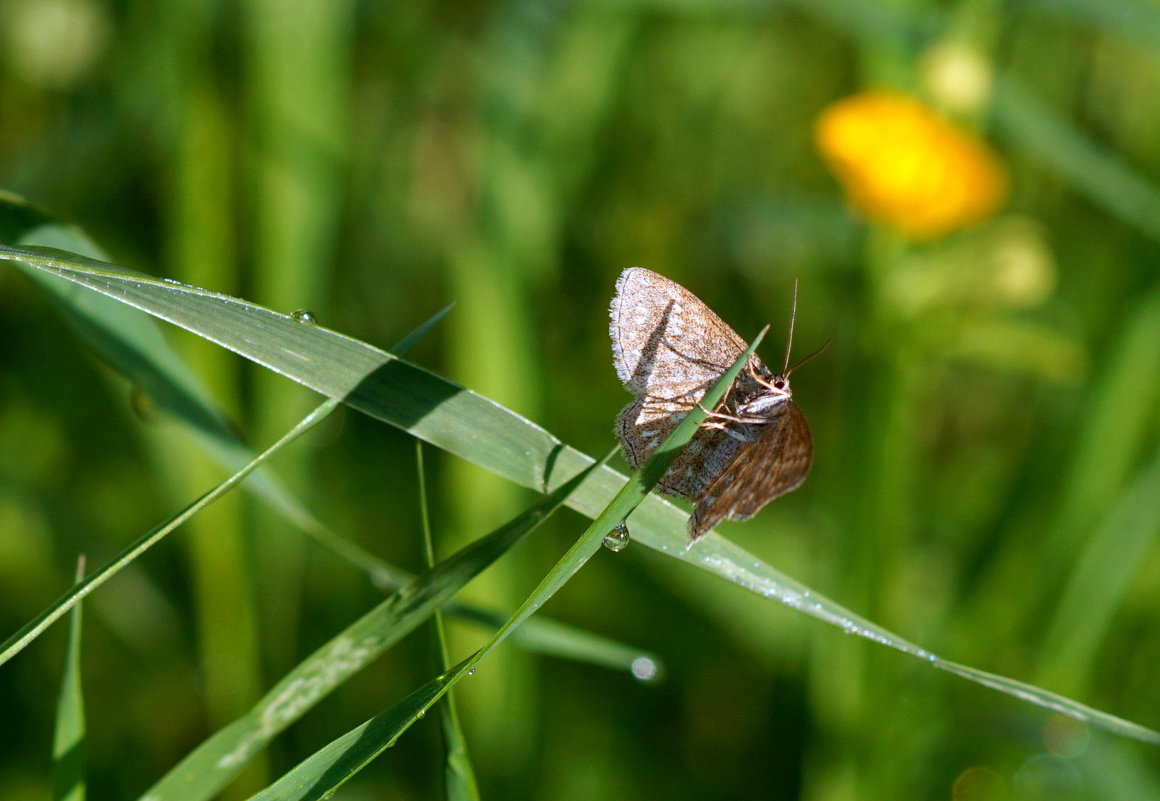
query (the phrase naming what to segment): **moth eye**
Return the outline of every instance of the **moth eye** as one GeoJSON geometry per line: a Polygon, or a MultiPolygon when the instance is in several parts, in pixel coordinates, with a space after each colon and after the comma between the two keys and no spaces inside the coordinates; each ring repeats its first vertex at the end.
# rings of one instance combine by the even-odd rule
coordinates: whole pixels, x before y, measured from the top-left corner
{"type": "Polygon", "coordinates": [[[786,385],[786,381],[782,379],[776,379],[773,384],[774,388],[780,390],[784,389],[786,385]]]}

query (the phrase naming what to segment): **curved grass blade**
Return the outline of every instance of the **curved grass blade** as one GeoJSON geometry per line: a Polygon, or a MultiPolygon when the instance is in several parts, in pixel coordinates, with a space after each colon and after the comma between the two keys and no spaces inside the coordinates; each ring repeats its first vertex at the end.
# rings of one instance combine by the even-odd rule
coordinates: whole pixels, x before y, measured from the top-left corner
{"type": "MultiPolygon", "coordinates": [[[[626,519],[649,494],[679,452],[697,431],[708,415],[703,408],[693,408],[664,440],[640,469],[633,473],[622,488],[488,643],[448,672],[427,683],[387,710],[333,741],[305,760],[269,787],[252,797],[251,801],[303,801],[326,798],[376,757],[394,744],[411,725],[465,676],[474,673],[476,664],[496,647],[559,590],[599,549],[605,535],[626,519]]],[[[768,330],[768,325],[733,365],[719,378],[702,399],[704,408],[714,408],[723,397],[768,330]]]]}
{"type": "Polygon", "coordinates": [[[568,496],[589,481],[597,466],[593,464],[499,529],[470,544],[419,577],[357,620],[285,675],[247,713],[215,733],[184,758],[143,796],[143,801],[196,801],[214,797],[273,737],[296,720],[338,686],[416,628],[467,583],[560,508],[568,496]]]}
{"type": "MultiPolygon", "coordinates": [[[[568,475],[593,463],[591,458],[568,447],[540,427],[484,397],[361,342],[321,328],[307,327],[256,305],[197,288],[167,282],[65,253],[23,250],[0,246],[0,260],[21,261],[90,287],[184,327],[287,376],[519,484],[543,491],[555,485],[555,476],[568,475]]],[[[684,541],[685,512],[654,495],[644,500],[634,514],[633,539],[839,628],[934,664],[941,659],[787,576],[732,543],[711,533],[690,552],[684,541]]],[[[606,466],[595,472],[582,490],[569,498],[568,506],[594,517],[623,484],[624,476],[606,466]]],[[[1106,715],[1091,722],[1120,732],[1128,722],[1106,715]]],[[[1055,709],[1048,692],[1040,706],[1055,709]]]]}
{"type": "MultiPolygon", "coordinates": [[[[82,620],[82,606],[78,603],[71,611],[64,672],[56,713],[53,747],[53,801],[84,801],[86,794],[85,769],[85,746],[86,732],[80,663],[82,620]]],[[[78,583],[83,580],[85,559],[83,555],[78,558],[76,577],[78,583]]]]}

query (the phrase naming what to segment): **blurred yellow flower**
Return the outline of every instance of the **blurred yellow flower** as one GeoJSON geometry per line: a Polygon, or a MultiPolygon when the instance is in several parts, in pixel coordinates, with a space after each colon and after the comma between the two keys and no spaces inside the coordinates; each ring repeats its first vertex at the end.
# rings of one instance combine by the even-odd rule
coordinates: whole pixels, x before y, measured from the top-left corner
{"type": "Polygon", "coordinates": [[[985,218],[997,209],[1007,195],[1007,173],[995,154],[981,140],[941,118],[915,100],[894,92],[874,91],[847,98],[827,108],[818,119],[815,133],[817,146],[844,187],[850,203],[868,219],[885,223],[914,238],[932,239],[985,218]]]}

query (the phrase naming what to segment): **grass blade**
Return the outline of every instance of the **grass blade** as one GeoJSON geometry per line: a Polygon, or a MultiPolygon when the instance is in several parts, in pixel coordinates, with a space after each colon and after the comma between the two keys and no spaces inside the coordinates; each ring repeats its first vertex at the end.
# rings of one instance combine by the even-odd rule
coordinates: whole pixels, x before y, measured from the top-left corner
{"type": "Polygon", "coordinates": [[[1160,746],[1160,733],[1110,714],[1103,712],[1060,695],[1026,683],[942,659],[932,659],[932,665],[937,668],[1030,703],[1089,724],[1115,734],[1160,746]]]}
{"type": "MultiPolygon", "coordinates": [[[[86,731],[80,661],[82,622],[82,606],[78,603],[71,612],[64,673],[56,713],[53,747],[53,795],[54,801],[84,801],[86,794],[85,769],[85,747],[86,731]]],[[[83,580],[85,559],[82,555],[78,560],[76,578],[78,583],[83,580]]]]}
{"type": "MultiPolygon", "coordinates": [[[[444,794],[448,801],[478,801],[480,797],[478,786],[454,697],[450,692],[440,708],[440,726],[444,747],[444,794]]],[[[422,443],[416,439],[416,456],[420,505],[426,564],[429,570],[435,565],[435,555],[430,522],[422,443]]],[[[434,638],[435,650],[438,656],[440,673],[446,672],[451,665],[442,612],[436,610],[433,615],[434,638]]]]}

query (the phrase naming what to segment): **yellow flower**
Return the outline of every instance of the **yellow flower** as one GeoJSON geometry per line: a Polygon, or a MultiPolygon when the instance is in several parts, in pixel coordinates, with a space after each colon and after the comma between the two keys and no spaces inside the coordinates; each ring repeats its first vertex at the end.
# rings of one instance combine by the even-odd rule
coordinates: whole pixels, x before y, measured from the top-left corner
{"type": "Polygon", "coordinates": [[[1007,174],[996,156],[980,139],[942,119],[917,101],[893,92],[879,91],[860,94],[835,103],[823,112],[816,125],[816,144],[845,188],[849,201],[866,218],[893,226],[913,238],[932,239],[990,216],[1007,195],[1007,174]]]}

